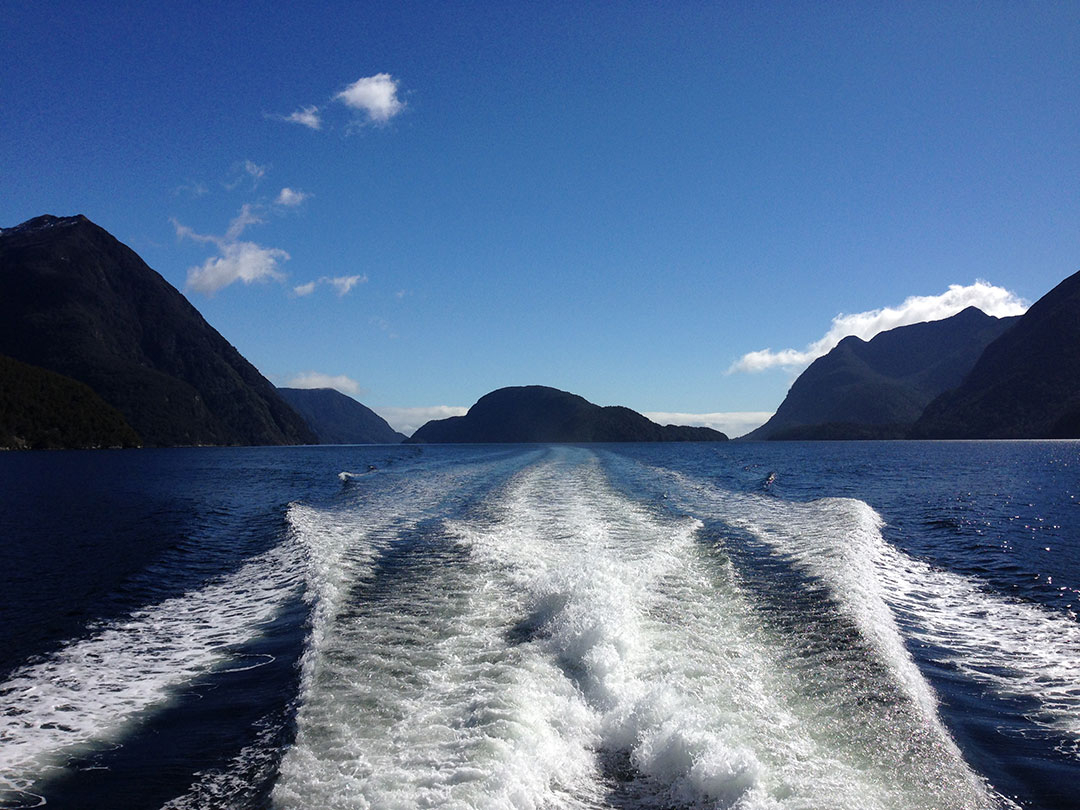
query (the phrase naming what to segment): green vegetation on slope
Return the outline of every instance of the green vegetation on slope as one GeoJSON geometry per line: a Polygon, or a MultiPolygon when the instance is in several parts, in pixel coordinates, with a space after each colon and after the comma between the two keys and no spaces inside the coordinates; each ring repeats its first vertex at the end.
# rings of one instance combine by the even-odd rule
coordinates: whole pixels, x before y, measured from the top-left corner
{"type": "Polygon", "coordinates": [[[140,446],[140,438],[117,410],[106,403],[86,385],[61,375],[0,355],[0,449],[54,449],[140,446]]]}

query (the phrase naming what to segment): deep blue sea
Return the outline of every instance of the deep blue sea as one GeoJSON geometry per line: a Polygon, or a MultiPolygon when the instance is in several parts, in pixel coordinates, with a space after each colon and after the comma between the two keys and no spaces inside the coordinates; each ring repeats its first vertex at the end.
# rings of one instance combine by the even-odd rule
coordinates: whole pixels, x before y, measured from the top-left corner
{"type": "Polygon", "coordinates": [[[1080,807],[1080,442],[870,442],[505,446],[382,446],[15,453],[0,454],[0,808],[655,808],[810,809],[1080,807]]]}

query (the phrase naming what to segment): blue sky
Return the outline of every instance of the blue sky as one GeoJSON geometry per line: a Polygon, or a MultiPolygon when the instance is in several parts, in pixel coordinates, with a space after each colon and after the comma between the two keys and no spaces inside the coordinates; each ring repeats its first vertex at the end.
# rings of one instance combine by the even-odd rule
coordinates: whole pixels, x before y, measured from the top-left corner
{"type": "Polygon", "coordinates": [[[0,227],[38,215],[83,213],[128,244],[188,298],[261,371],[279,384],[330,379],[404,428],[505,385],[543,383],[644,412],[693,415],[738,433],[755,419],[704,415],[772,412],[798,370],[837,337],[945,315],[970,302],[1018,312],[1080,266],[1080,3],[501,3],[183,4],[87,2],[60,5],[3,3],[0,36],[0,227]]]}

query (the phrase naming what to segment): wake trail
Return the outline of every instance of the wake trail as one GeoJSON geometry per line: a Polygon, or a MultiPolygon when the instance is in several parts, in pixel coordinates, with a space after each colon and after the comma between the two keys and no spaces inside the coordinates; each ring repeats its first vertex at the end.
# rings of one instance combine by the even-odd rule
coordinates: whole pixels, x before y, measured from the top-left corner
{"type": "Polygon", "coordinates": [[[647,509],[613,490],[594,454],[565,448],[560,460],[530,470],[507,497],[505,520],[485,531],[462,529],[476,553],[510,577],[536,655],[556,661],[578,689],[595,722],[589,731],[607,801],[639,806],[789,807],[987,807],[995,804],[926,707],[925,689],[899,690],[891,682],[905,677],[887,651],[876,656],[875,639],[851,641],[840,631],[815,665],[828,663],[842,676],[827,684],[810,676],[801,640],[772,625],[739,582],[739,573],[718,545],[700,541],[701,523],[692,518],[672,518],[647,509]]]}
{"type": "Polygon", "coordinates": [[[299,596],[305,568],[297,545],[286,542],[250,560],[235,572],[192,592],[151,605],[91,631],[87,637],[71,641],[44,658],[16,669],[0,687],[0,788],[33,797],[36,783],[71,760],[121,743],[126,733],[149,711],[166,705],[184,685],[219,670],[257,666],[266,659],[238,656],[238,649],[258,636],[286,604],[299,596]]]}

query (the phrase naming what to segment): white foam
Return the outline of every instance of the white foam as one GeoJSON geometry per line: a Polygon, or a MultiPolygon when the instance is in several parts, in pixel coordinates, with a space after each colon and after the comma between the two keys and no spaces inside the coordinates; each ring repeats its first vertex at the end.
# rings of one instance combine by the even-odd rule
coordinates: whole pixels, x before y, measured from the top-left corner
{"type": "Polygon", "coordinates": [[[960,672],[1003,696],[1026,701],[1025,716],[1053,738],[1058,738],[1058,749],[1080,759],[1080,627],[1073,618],[1039,605],[999,596],[969,578],[933,568],[894,550],[882,557],[882,577],[892,586],[890,600],[902,614],[912,619],[911,630],[913,637],[938,649],[930,654],[938,661],[955,666],[960,672]]]}
{"type": "Polygon", "coordinates": [[[827,499],[809,503],[783,503],[759,495],[741,500],[739,516],[732,520],[829,583],[834,593],[857,624],[861,633],[881,654],[906,692],[920,706],[927,720],[937,721],[937,698],[909,654],[886,598],[887,592],[879,574],[889,548],[880,535],[882,519],[865,503],[851,499],[827,499]]]}
{"type": "Polygon", "coordinates": [[[500,613],[505,593],[481,572],[453,565],[462,552],[451,538],[436,539],[399,572],[400,582],[373,583],[374,565],[400,543],[417,542],[418,523],[438,504],[473,479],[489,480],[497,468],[477,463],[451,473],[419,472],[395,487],[392,499],[366,499],[351,510],[293,509],[289,519],[312,552],[315,605],[311,643],[305,658],[296,744],[286,753],[272,799],[277,807],[539,807],[550,795],[549,774],[566,783],[575,781],[582,766],[591,773],[592,761],[563,740],[580,740],[589,734],[559,732],[591,720],[554,662],[523,659],[505,640],[506,616],[500,613]],[[357,599],[355,588],[375,583],[387,588],[357,599]],[[537,703],[529,698],[543,690],[549,699],[537,703]]]}
{"type": "MultiPolygon", "coordinates": [[[[700,540],[700,522],[657,515],[614,492],[591,450],[562,447],[485,495],[483,509],[435,524],[441,492],[453,492],[467,473],[417,475],[386,500],[366,498],[337,511],[297,507],[289,514],[299,539],[312,551],[313,640],[305,659],[296,744],[286,753],[273,797],[275,806],[347,808],[597,808],[614,802],[643,807],[689,806],[779,810],[810,808],[987,808],[998,803],[966,765],[937,718],[933,694],[910,659],[888,603],[891,591],[880,579],[877,516],[855,501],[789,506],[778,500],[682,493],[692,513],[742,521],[795,566],[804,566],[829,584],[844,619],[859,631],[854,641],[835,628],[836,616],[805,616],[808,627],[821,622],[833,647],[808,653],[798,628],[777,626],[718,546],[700,540]]],[[[482,493],[487,471],[472,463],[466,469],[482,493]]]]}
{"type": "MultiPolygon", "coordinates": [[[[721,507],[731,523],[742,526],[826,582],[858,623],[861,631],[879,649],[906,690],[921,705],[927,717],[936,717],[936,698],[909,654],[896,617],[902,617],[906,634],[915,641],[933,646],[932,659],[949,665],[1003,697],[1027,701],[1026,718],[1043,729],[1061,751],[1080,759],[1080,627],[1073,618],[1045,607],[998,595],[974,578],[937,569],[896,549],[881,536],[882,518],[863,502],[849,499],[823,499],[807,503],[782,502],[772,498],[711,492],[704,499],[721,507]]],[[[685,491],[694,492],[699,505],[705,488],[682,480],[685,491]]]]}
{"type": "Polygon", "coordinates": [[[588,453],[564,450],[565,462],[531,470],[507,498],[506,517],[492,527],[456,526],[478,557],[511,579],[521,610],[538,629],[530,646],[536,656],[560,662],[595,717],[599,738],[588,743],[601,755],[624,753],[636,770],[635,802],[748,808],[781,807],[982,807],[992,803],[940,729],[903,703],[874,712],[869,695],[815,694],[792,669],[793,640],[773,633],[740,590],[727,560],[696,540],[697,522],[661,520],[611,491],[588,453]]]}
{"type": "Polygon", "coordinates": [[[272,619],[288,599],[294,597],[304,571],[296,546],[286,542],[244,564],[238,571],[200,589],[145,608],[107,625],[86,638],[73,641],[42,660],[19,667],[0,687],[0,787],[19,790],[31,787],[46,771],[62,765],[70,758],[116,743],[131,724],[151,708],[163,706],[183,684],[221,668],[252,666],[261,662],[234,656],[235,648],[259,636],[262,625],[272,619]]]}

